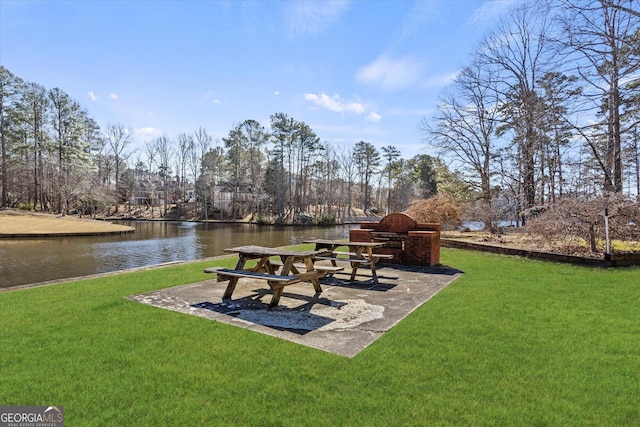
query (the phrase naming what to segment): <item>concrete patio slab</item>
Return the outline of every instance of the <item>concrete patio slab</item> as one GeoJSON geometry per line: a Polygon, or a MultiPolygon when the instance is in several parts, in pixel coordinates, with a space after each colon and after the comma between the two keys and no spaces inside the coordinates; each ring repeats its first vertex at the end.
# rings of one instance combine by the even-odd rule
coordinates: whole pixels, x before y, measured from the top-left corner
{"type": "MultiPolygon", "coordinates": [[[[323,292],[315,296],[313,286],[309,283],[300,283],[287,286],[277,307],[270,308],[271,292],[263,280],[244,279],[240,280],[231,300],[221,300],[227,283],[211,280],[129,296],[130,300],[186,314],[198,316],[262,333],[347,357],[353,357],[463,273],[448,267],[426,267],[382,264],[378,269],[379,283],[375,285],[367,275],[358,275],[352,284],[344,274],[321,280],[323,292]]],[[[370,273],[365,268],[362,273],[370,273]]]]}

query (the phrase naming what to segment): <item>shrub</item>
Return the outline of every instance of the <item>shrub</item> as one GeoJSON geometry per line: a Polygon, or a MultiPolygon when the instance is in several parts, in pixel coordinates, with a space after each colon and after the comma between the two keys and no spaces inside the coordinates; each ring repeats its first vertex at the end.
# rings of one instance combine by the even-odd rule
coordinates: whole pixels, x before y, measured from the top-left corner
{"type": "Polygon", "coordinates": [[[591,198],[564,198],[551,205],[548,210],[530,219],[525,226],[526,233],[542,236],[550,241],[563,239],[569,241],[573,238],[581,238],[587,241],[592,252],[597,252],[597,241],[605,241],[605,211],[607,212],[609,221],[609,233],[610,239],[616,239],[624,241],[640,239],[640,230],[638,222],[640,215],[640,207],[637,202],[619,195],[610,195],[591,198]]]}
{"type": "Polygon", "coordinates": [[[408,215],[418,222],[425,223],[431,222],[440,223],[443,230],[452,230],[458,228],[462,221],[462,210],[459,202],[450,195],[443,194],[433,196],[427,199],[423,199],[413,202],[405,212],[408,215]]]}
{"type": "Polygon", "coordinates": [[[254,223],[260,225],[269,225],[273,224],[273,221],[269,218],[264,216],[258,215],[254,218],[254,223]]]}
{"type": "Polygon", "coordinates": [[[332,226],[336,225],[336,219],[334,216],[330,215],[319,215],[315,217],[315,221],[316,225],[321,226],[332,226]]]}

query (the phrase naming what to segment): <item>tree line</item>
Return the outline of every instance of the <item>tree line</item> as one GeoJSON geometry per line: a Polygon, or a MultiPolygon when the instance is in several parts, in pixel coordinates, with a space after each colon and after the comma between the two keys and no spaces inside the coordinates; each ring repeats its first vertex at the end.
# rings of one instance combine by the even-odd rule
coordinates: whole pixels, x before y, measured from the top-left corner
{"type": "Polygon", "coordinates": [[[133,132],[122,124],[106,124],[103,130],[82,106],[59,88],[50,89],[20,79],[0,65],[0,127],[2,158],[2,206],[20,206],[32,209],[64,213],[70,211],[116,213],[122,204],[151,208],[168,217],[172,206],[195,200],[200,218],[244,218],[277,223],[314,220],[331,221],[351,215],[354,208],[370,213],[404,211],[413,202],[441,192],[469,202],[466,216],[481,220],[489,227],[505,217],[515,218],[564,198],[609,200],[608,195],[634,197],[640,195],[640,145],[638,141],[640,66],[640,14],[637,0],[538,0],[518,3],[475,48],[468,63],[442,95],[435,114],[418,123],[426,144],[440,150],[440,159],[424,154],[405,160],[392,144],[379,150],[368,141],[340,144],[322,141],[308,125],[284,113],[274,113],[266,125],[250,119],[234,125],[223,138],[214,138],[202,127],[192,131],[148,140],[141,149],[132,150],[133,132]]]}
{"type": "Polygon", "coordinates": [[[436,193],[439,185],[444,190],[464,187],[440,160],[426,154],[403,160],[398,149],[390,145],[378,150],[373,144],[363,141],[343,146],[321,140],[309,125],[283,113],[272,114],[268,128],[252,118],[237,124],[223,138],[213,138],[204,127],[170,137],[165,135],[146,141],[142,148],[133,149],[133,131],[122,124],[110,123],[102,129],[80,104],[59,88],[48,89],[36,83],[26,82],[0,66],[0,120],[2,163],[2,207],[14,207],[66,214],[71,211],[90,214],[124,215],[119,210],[124,205],[129,215],[133,209],[150,210],[165,217],[195,206],[191,214],[204,219],[236,219],[249,217],[256,221],[286,223],[311,221],[333,223],[351,215],[356,208],[367,213],[403,210],[416,198],[424,198],[436,193]]]}
{"type": "Polygon", "coordinates": [[[495,29],[488,33],[474,50],[469,61],[441,98],[435,116],[423,118],[420,125],[425,141],[447,155],[477,194],[479,215],[488,224],[508,211],[513,216],[539,206],[553,205],[558,199],[568,197],[584,200],[611,195],[637,197],[640,193],[640,152],[638,125],[640,118],[640,11],[636,0],[541,0],[519,4],[501,19],[495,29]]]}

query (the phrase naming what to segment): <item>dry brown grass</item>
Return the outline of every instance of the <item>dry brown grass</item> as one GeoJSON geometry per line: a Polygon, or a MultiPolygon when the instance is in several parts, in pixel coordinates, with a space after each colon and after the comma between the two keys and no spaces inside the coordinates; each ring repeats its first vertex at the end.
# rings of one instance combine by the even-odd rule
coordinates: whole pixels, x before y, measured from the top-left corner
{"type": "MultiPolygon", "coordinates": [[[[597,240],[597,252],[591,252],[588,242],[584,239],[569,235],[557,236],[553,239],[539,235],[525,232],[522,228],[512,228],[500,234],[492,234],[487,231],[444,231],[442,237],[496,246],[500,246],[535,251],[598,258],[602,257],[605,245],[603,241],[597,240]]],[[[640,252],[640,242],[634,241],[623,241],[615,239],[611,242],[611,252],[640,252]]]]}
{"type": "Polygon", "coordinates": [[[60,217],[55,215],[43,214],[11,210],[0,210],[0,235],[10,236],[13,235],[63,235],[100,233],[114,233],[131,231],[130,227],[114,224],[108,222],[70,217],[60,217]]]}

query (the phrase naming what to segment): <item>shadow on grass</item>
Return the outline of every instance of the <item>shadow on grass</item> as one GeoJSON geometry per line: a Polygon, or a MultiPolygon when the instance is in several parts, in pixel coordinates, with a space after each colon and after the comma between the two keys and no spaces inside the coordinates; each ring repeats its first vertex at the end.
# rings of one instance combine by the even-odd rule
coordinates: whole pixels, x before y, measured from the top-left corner
{"type": "Polygon", "coordinates": [[[458,269],[444,265],[435,266],[433,267],[414,265],[383,264],[388,268],[398,270],[402,272],[422,273],[423,274],[440,275],[453,276],[457,274],[461,274],[465,272],[458,269]]]}

